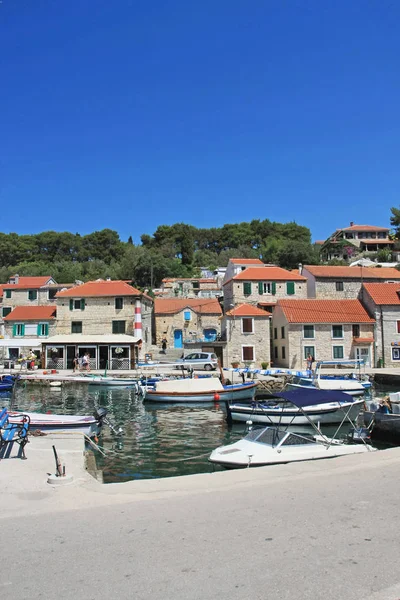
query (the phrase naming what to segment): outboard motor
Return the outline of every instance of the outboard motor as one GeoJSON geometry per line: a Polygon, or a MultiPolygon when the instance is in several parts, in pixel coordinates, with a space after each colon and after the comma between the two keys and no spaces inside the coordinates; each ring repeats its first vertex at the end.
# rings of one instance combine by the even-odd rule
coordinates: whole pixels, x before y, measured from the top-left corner
{"type": "Polygon", "coordinates": [[[97,421],[100,428],[101,428],[103,424],[105,424],[109,427],[113,434],[117,435],[121,435],[124,433],[123,432],[122,428],[116,429],[112,422],[108,419],[107,415],[108,411],[105,408],[101,407],[96,409],[93,415],[97,421]]]}

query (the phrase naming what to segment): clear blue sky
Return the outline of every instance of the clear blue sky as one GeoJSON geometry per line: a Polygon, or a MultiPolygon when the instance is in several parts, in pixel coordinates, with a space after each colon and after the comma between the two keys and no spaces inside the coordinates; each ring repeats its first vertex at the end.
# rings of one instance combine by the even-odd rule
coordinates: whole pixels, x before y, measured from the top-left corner
{"type": "Polygon", "coordinates": [[[400,204],[400,112],[400,2],[383,0],[159,0],[5,0],[0,5],[0,180],[1,232],[34,233],[49,229],[86,233],[107,227],[117,230],[125,241],[131,233],[137,244],[142,233],[153,233],[158,225],[184,221],[202,228],[263,218],[284,222],[293,220],[311,228],[313,240],[325,238],[335,229],[353,222],[388,226],[391,207],[400,204]]]}

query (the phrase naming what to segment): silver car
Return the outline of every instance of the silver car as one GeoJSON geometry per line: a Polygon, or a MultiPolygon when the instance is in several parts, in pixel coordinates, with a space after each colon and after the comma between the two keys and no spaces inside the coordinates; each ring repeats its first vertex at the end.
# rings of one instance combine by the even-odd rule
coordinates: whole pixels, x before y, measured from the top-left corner
{"type": "Polygon", "coordinates": [[[177,368],[194,369],[203,369],[208,371],[212,370],[216,370],[218,367],[218,359],[215,353],[193,352],[182,358],[177,361],[177,368]]]}

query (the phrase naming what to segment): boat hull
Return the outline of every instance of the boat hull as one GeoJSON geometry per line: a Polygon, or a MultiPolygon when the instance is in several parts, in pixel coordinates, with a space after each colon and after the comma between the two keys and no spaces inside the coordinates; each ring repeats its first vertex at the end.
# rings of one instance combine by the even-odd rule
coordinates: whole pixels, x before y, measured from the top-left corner
{"type": "Polygon", "coordinates": [[[370,427],[374,423],[370,434],[374,437],[388,438],[394,440],[400,440],[400,414],[389,413],[389,414],[370,411],[364,411],[364,420],[365,426],[370,427]]]}
{"type": "Polygon", "coordinates": [[[255,394],[257,387],[257,383],[243,384],[236,386],[225,386],[223,390],[218,389],[209,391],[191,392],[158,392],[155,390],[145,390],[145,401],[165,403],[169,402],[186,403],[194,402],[195,403],[207,403],[223,401],[229,401],[250,400],[254,399],[255,394]]]}
{"type": "MultiPolygon", "coordinates": [[[[30,419],[29,431],[39,430],[47,433],[63,431],[69,431],[80,432],[90,437],[99,434],[102,425],[92,416],[65,415],[49,414],[44,414],[32,412],[24,412],[24,415],[28,415],[30,419]]],[[[18,423],[21,419],[18,412],[9,411],[9,419],[10,423],[18,423]]]]}
{"type": "Polygon", "coordinates": [[[301,410],[295,407],[285,408],[278,405],[277,407],[266,407],[256,403],[254,407],[233,405],[227,407],[229,417],[232,421],[239,422],[246,422],[250,420],[254,423],[284,425],[309,425],[311,421],[315,423],[326,424],[332,424],[341,423],[345,414],[349,411],[348,415],[350,419],[354,421],[360,412],[363,405],[363,400],[359,400],[339,405],[335,403],[309,407],[305,407],[301,410]]]}
{"type": "Polygon", "coordinates": [[[307,384],[295,383],[291,382],[287,384],[287,389],[311,389],[309,388],[321,389],[329,391],[341,391],[352,396],[363,396],[369,387],[359,386],[355,388],[348,385],[347,383],[342,385],[338,385],[334,387],[329,387],[329,384],[321,387],[316,384],[307,384]]]}

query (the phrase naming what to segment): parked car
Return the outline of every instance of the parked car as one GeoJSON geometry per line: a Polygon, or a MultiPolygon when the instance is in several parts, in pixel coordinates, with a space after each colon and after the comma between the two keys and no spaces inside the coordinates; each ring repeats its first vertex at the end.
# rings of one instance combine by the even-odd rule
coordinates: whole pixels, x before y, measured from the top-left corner
{"type": "Polygon", "coordinates": [[[215,353],[195,352],[197,353],[191,353],[184,357],[176,361],[177,365],[176,369],[177,368],[194,369],[204,369],[208,371],[212,370],[216,370],[218,366],[218,359],[215,353]]]}

